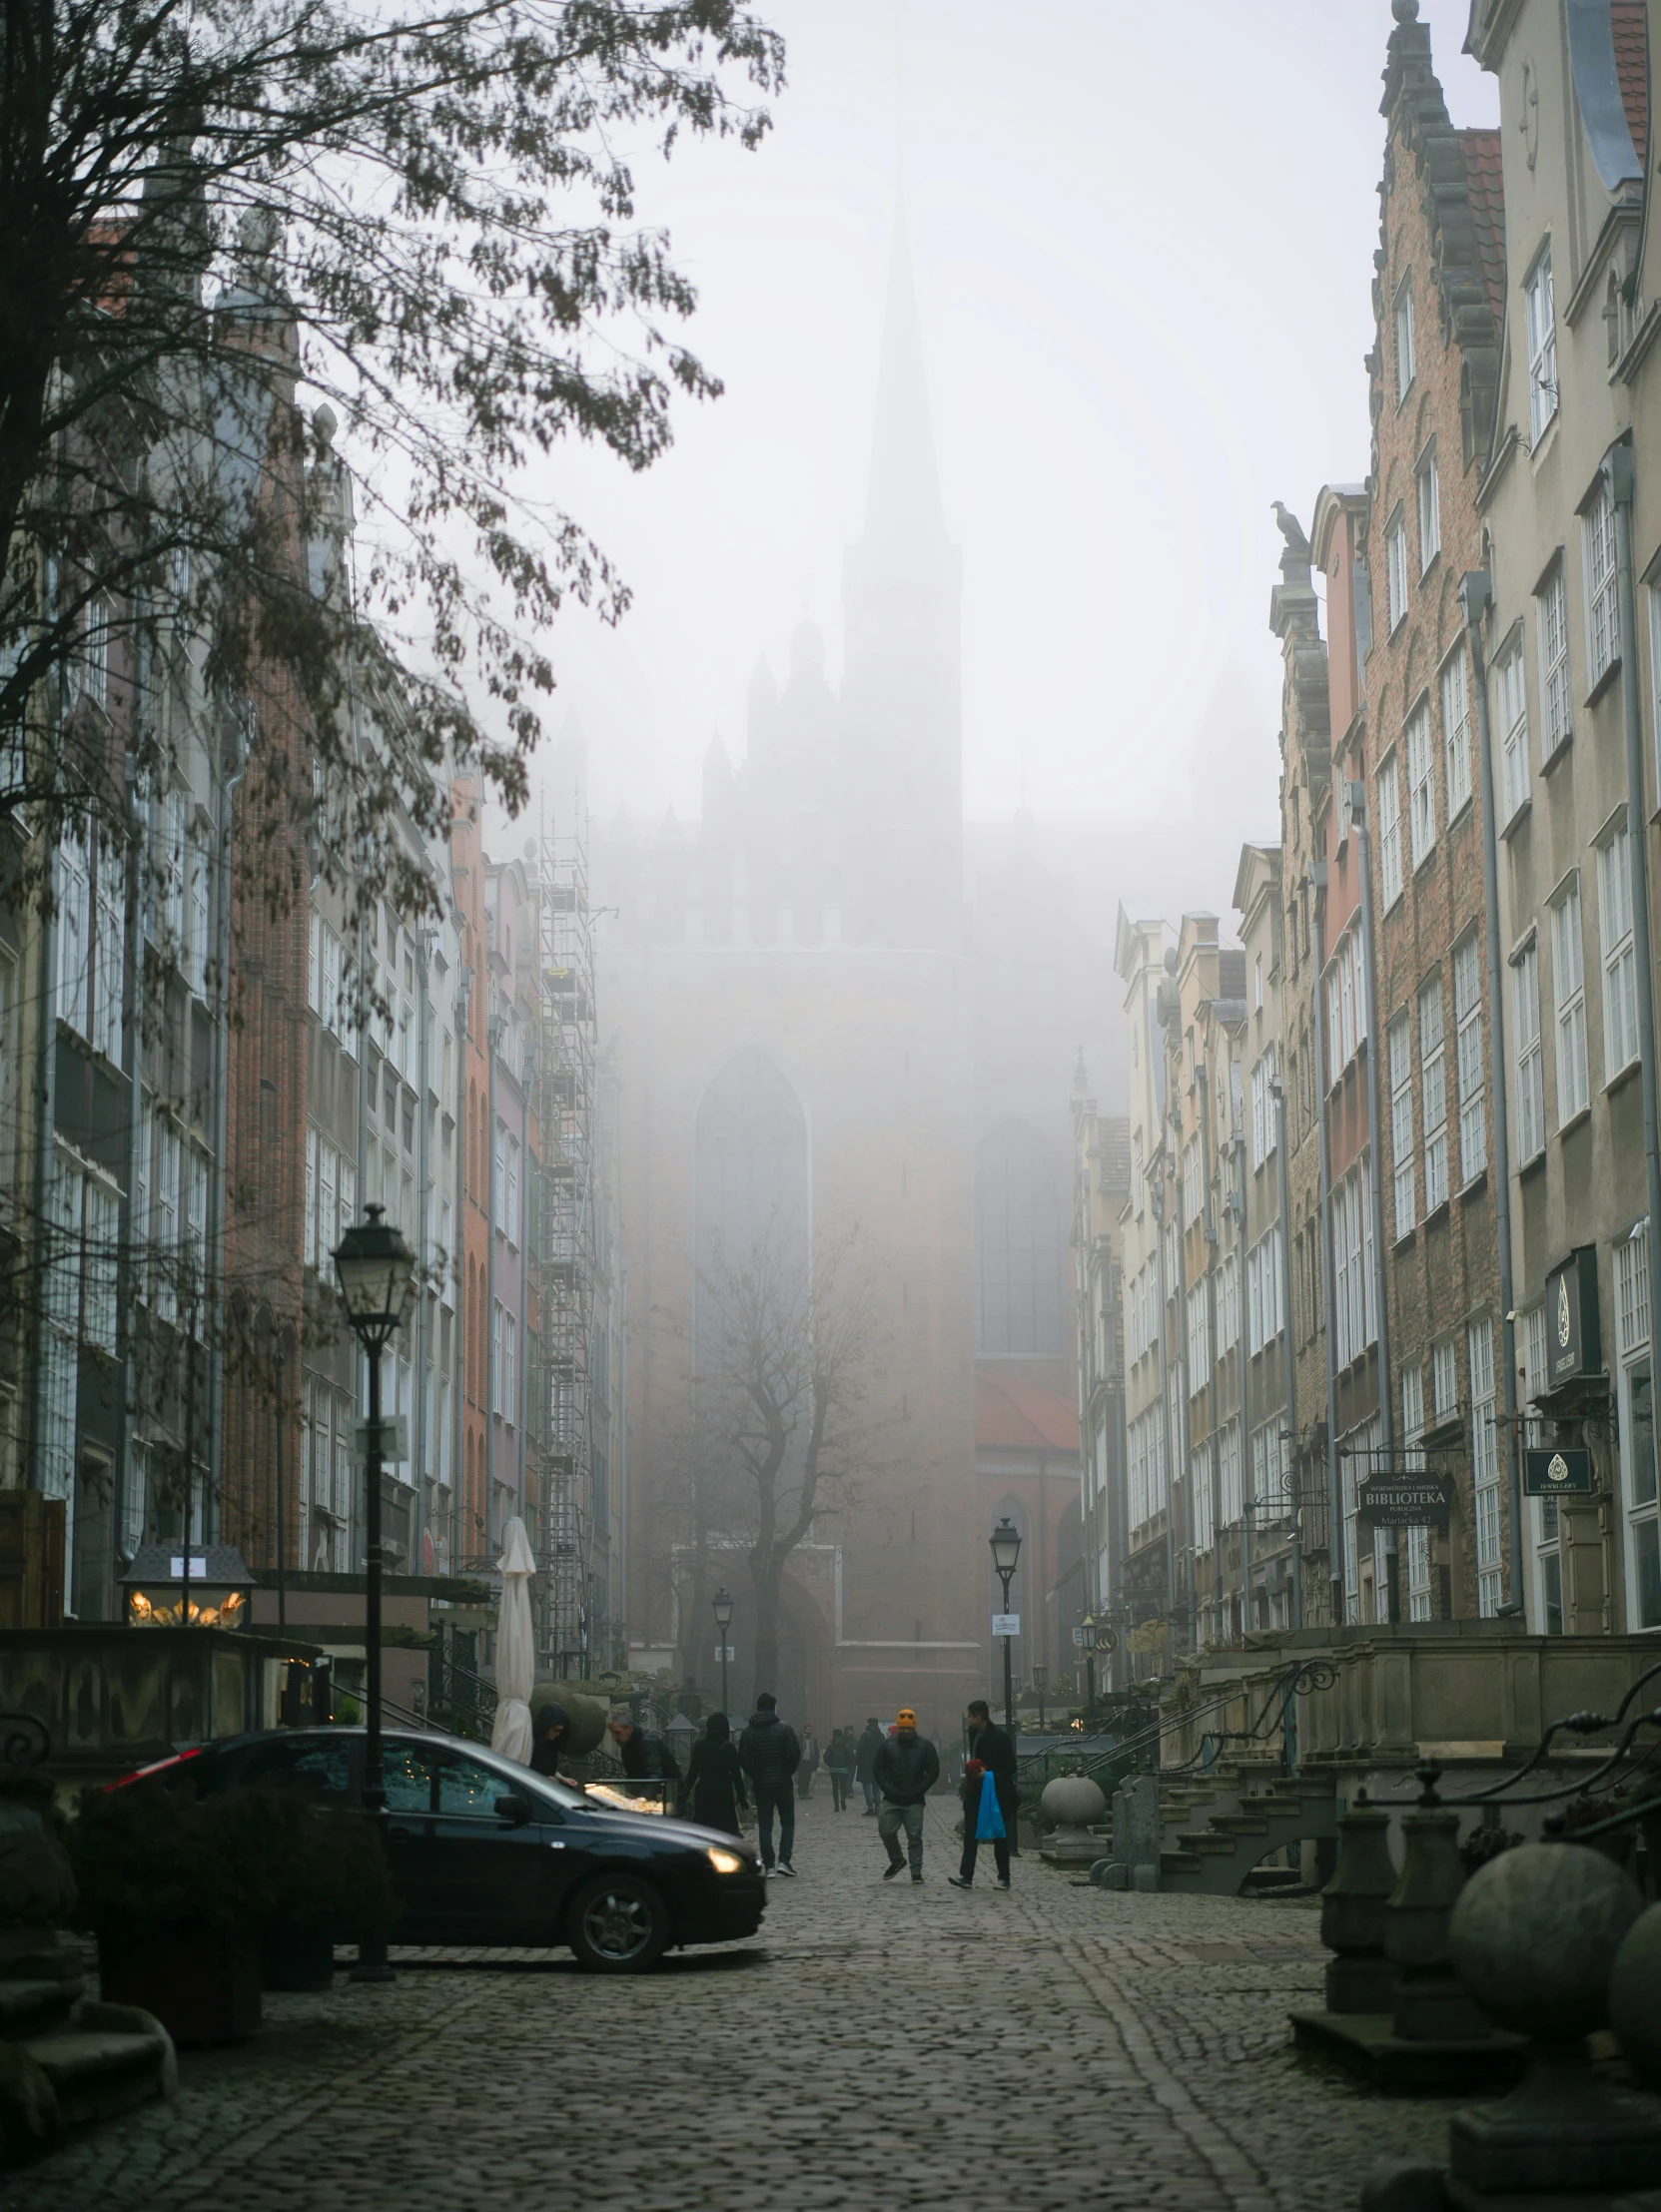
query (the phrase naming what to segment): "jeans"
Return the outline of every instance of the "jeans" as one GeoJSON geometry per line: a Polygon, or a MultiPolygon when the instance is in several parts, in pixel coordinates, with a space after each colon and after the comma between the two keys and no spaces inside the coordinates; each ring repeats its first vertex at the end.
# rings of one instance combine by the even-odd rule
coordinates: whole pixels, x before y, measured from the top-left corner
{"type": "MultiPolygon", "coordinates": [[[[1010,1841],[1007,1837],[990,1840],[995,1856],[998,1878],[1007,1881],[1010,1877],[1010,1841]]],[[[966,1837],[960,1868],[961,1877],[967,1881],[973,1879],[979,1840],[971,1834],[966,1837]]]]}
{"type": "Polygon", "coordinates": [[[866,1812],[877,1812],[880,1802],[880,1793],[876,1784],[869,1780],[862,1783],[866,1812]]]}
{"type": "Polygon", "coordinates": [[[906,1806],[884,1801],[878,1817],[878,1832],[887,1847],[891,1864],[898,1865],[904,1862],[898,1843],[898,1833],[903,1826],[907,1837],[911,1869],[914,1875],[922,1873],[924,1809],[921,1803],[906,1806]]]}
{"type": "Polygon", "coordinates": [[[795,1820],[792,1784],[770,1785],[757,1782],[754,1786],[758,1831],[758,1844],[763,1863],[769,1869],[774,1863],[772,1829],[775,1809],[779,1820],[779,1838],[778,1856],[787,1863],[792,1859],[795,1820]]]}
{"type": "Polygon", "coordinates": [[[845,1809],[848,1795],[848,1778],[846,1774],[833,1770],[828,1770],[833,1796],[833,1810],[840,1811],[845,1809]]]}

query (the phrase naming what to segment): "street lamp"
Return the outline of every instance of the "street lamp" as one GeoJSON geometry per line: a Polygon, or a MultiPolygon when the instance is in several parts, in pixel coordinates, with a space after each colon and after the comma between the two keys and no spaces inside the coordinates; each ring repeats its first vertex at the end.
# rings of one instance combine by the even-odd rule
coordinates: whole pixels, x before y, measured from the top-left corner
{"type": "MultiPolygon", "coordinates": [[[[1008,1620],[1010,1583],[1017,1566],[1022,1543],[1020,1534],[1006,1514],[989,1539],[994,1567],[1001,1580],[1003,1597],[1003,1617],[1008,1620]]],[[[1006,1728],[1013,1733],[1014,1727],[1011,1637],[1007,1631],[1004,1636],[1004,1673],[1006,1728]]]]}
{"type": "Polygon", "coordinates": [[[730,1715],[728,1708],[728,1635],[734,1611],[733,1601],[723,1584],[716,1592],[712,1602],[714,1616],[719,1634],[722,1689],[722,1710],[730,1715]]]}
{"type": "Polygon", "coordinates": [[[1087,1708],[1094,1710],[1097,1699],[1095,1664],[1095,1652],[1098,1623],[1094,1614],[1087,1613],[1081,1624],[1087,1674],[1087,1708]]]}
{"type": "MultiPolygon", "coordinates": [[[[367,1206],[368,1219],[348,1227],[334,1256],[347,1315],[368,1361],[369,1415],[366,1444],[366,1765],[362,1804],[380,1829],[387,1808],[381,1755],[382,1591],[381,1488],[383,1445],[381,1412],[381,1360],[385,1348],[407,1317],[415,1287],[415,1256],[396,1226],[386,1224],[380,1204],[367,1206]]],[[[384,1933],[366,1931],[361,1939],[359,1961],[351,1976],[356,1981],[391,1980],[384,1933]]]]}
{"type": "Polygon", "coordinates": [[[1046,1663],[1039,1661],[1034,1663],[1032,1670],[1033,1683],[1038,1695],[1040,1731],[1041,1737],[1046,1731],[1044,1693],[1048,1684],[1048,1668],[1046,1663]]]}

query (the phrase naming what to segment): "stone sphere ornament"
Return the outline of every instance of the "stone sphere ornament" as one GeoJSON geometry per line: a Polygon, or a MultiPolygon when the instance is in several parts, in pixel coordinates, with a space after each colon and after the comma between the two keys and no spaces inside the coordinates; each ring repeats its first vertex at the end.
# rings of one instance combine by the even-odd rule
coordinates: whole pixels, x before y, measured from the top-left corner
{"type": "Polygon", "coordinates": [[[1581,2038],[1608,2019],[1610,1973],[1624,1938],[1644,1909],[1633,1879],[1600,1851],[1564,1842],[1518,1845],[1489,1861],[1466,1884],[1453,1908],[1449,1929],[1451,1960],[1459,1979],[1489,2018],[1501,2027],[1555,2041],[1581,2038]]]}
{"type": "Polygon", "coordinates": [[[1609,2022],[1637,2081],[1650,2090],[1661,2090],[1661,1903],[1647,1908],[1628,1930],[1614,1961],[1608,1992],[1609,2022]]]}
{"type": "Polygon", "coordinates": [[[1085,1828],[1101,1818],[1106,1808],[1106,1800],[1100,1787],[1086,1775],[1068,1775],[1052,1780],[1043,1791],[1041,1803],[1044,1812],[1056,1826],[1071,1828],[1085,1828]]]}

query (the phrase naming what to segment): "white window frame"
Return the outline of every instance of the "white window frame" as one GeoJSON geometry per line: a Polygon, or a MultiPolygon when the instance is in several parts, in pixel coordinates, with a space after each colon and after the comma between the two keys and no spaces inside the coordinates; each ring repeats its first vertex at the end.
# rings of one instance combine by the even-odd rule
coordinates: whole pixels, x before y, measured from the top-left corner
{"type": "Polygon", "coordinates": [[[1403,511],[1398,506],[1386,527],[1387,606],[1389,633],[1393,634],[1405,617],[1408,603],[1408,579],[1403,511]]]}
{"type": "Polygon", "coordinates": [[[1566,585],[1563,561],[1560,554],[1536,596],[1542,718],[1542,761],[1549,762],[1572,736],[1572,708],[1566,585]]]}
{"type": "Polygon", "coordinates": [[[100,831],[97,849],[97,877],[94,903],[95,939],[90,1043],[117,1068],[122,1064],[124,1036],[123,1000],[125,965],[126,885],[120,845],[108,829],[100,831]]]}
{"type": "Polygon", "coordinates": [[[1606,1085],[1638,1060],[1638,981],[1635,951],[1631,843],[1623,809],[1614,827],[1596,848],[1600,941],[1603,977],[1604,1076],[1606,1085]]]}
{"type": "Polygon", "coordinates": [[[1594,688],[1619,659],[1621,650],[1614,508],[1608,481],[1600,475],[1595,492],[1582,512],[1583,566],[1586,606],[1587,688],[1594,688]]]}
{"type": "Polygon", "coordinates": [[[1516,1106],[1516,1142],[1518,1166],[1525,1164],[1542,1154],[1546,1139],[1543,1077],[1543,1059],[1538,988],[1538,942],[1532,938],[1511,957],[1516,1106]]]}
{"type": "Polygon", "coordinates": [[[1455,946],[1453,956],[1454,998],[1461,1175],[1462,1184],[1467,1187],[1487,1166],[1484,1057],[1482,1022],[1483,987],[1481,949],[1477,934],[1472,930],[1455,946]]]}
{"type": "Polygon", "coordinates": [[[1404,400],[1416,377],[1416,357],[1411,273],[1403,277],[1395,293],[1393,304],[1395,339],[1396,400],[1398,405],[1404,400]]]}
{"type": "Polygon", "coordinates": [[[1434,848],[1436,833],[1434,808],[1433,759],[1429,704],[1426,698],[1407,719],[1404,736],[1408,784],[1409,825],[1411,863],[1415,872],[1434,848]]]}
{"type": "Polygon", "coordinates": [[[1417,999],[1426,1218],[1448,1201],[1449,1191],[1448,1141],[1446,1124],[1445,1034],[1442,979],[1437,974],[1422,987],[1417,999]]]}
{"type": "Polygon", "coordinates": [[[1401,855],[1399,787],[1396,754],[1393,746],[1380,762],[1376,776],[1380,894],[1383,910],[1387,912],[1402,895],[1404,885],[1401,855]]]}
{"type": "Polygon", "coordinates": [[[1507,828],[1530,798],[1527,707],[1523,663],[1523,643],[1520,631],[1498,658],[1495,667],[1496,725],[1500,733],[1501,765],[1500,823],[1507,828]]]}
{"type": "Polygon", "coordinates": [[[1587,1108],[1590,1101],[1589,1060],[1584,983],[1583,942],[1578,872],[1573,872],[1551,902],[1553,987],[1558,1125],[1562,1129],[1587,1108]]]}
{"type": "Polygon", "coordinates": [[[1528,364],[1531,449],[1537,446],[1557,412],[1559,397],[1557,378],[1551,245],[1548,237],[1524,281],[1525,301],[1525,327],[1528,364]]]}
{"type": "Polygon", "coordinates": [[[81,1037],[89,1038],[90,935],[92,894],[90,845],[86,832],[76,823],[66,821],[61,828],[56,851],[56,1016],[81,1037]]]}
{"type": "Polygon", "coordinates": [[[1416,1161],[1413,1139],[1412,1077],[1412,1049],[1410,1015],[1404,1010],[1389,1025],[1386,1033],[1389,1085],[1395,1237],[1399,1240],[1414,1228],[1416,1217],[1416,1161]]]}
{"type": "Polygon", "coordinates": [[[1424,574],[1440,551],[1439,518],[1439,486],[1434,448],[1421,460],[1416,477],[1420,548],[1420,576],[1424,574]]]}
{"type": "Polygon", "coordinates": [[[1440,670],[1440,694],[1444,737],[1446,821],[1451,824],[1472,797],[1470,708],[1465,649],[1461,643],[1440,670]]]}
{"type": "Polygon", "coordinates": [[[1467,1341],[1470,1380],[1471,1460],[1475,1508],[1475,1536],[1479,1613],[1484,1619],[1496,1617],[1502,1599],[1501,1482],[1498,1437],[1493,1415],[1495,1401],[1493,1323],[1486,1315],[1468,1326],[1467,1341]]]}

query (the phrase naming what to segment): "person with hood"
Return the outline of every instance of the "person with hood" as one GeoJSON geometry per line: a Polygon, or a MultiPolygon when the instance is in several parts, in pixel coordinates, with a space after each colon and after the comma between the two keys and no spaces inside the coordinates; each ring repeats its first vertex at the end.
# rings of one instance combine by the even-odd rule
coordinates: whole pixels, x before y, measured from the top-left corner
{"type": "Polygon", "coordinates": [[[948,1876],[954,1886],[969,1888],[973,1882],[979,1841],[992,1841],[997,1870],[997,1888],[1010,1889],[1011,1848],[1017,1833],[1019,1798],[1016,1751],[1010,1736],[991,1722],[987,1701],[975,1700],[967,1708],[966,1722],[970,1745],[962,1793],[964,1809],[964,1845],[959,1874],[948,1876]],[[979,1833],[986,1778],[990,1777],[1003,1833],[983,1840],[979,1833]]]}
{"type": "Polygon", "coordinates": [[[854,1770],[855,1758],[854,1746],[848,1734],[842,1728],[836,1728],[824,1756],[824,1764],[830,1779],[833,1796],[833,1810],[839,1813],[846,1809],[850,1781],[854,1770]]]}
{"type": "Polygon", "coordinates": [[[754,1785],[759,1846],[765,1875],[774,1873],[773,1817],[776,1811],[779,1822],[777,1872],[793,1877],[794,1808],[793,1782],[801,1757],[801,1747],[793,1729],[778,1720],[775,1695],[764,1691],[757,1696],[756,1709],[741,1735],[738,1748],[741,1767],[754,1785]]]}
{"type": "Polygon", "coordinates": [[[877,1825],[891,1860],[882,1878],[891,1879],[905,1868],[906,1858],[899,1848],[898,1834],[903,1827],[907,1838],[912,1881],[922,1883],[924,1800],[939,1776],[939,1757],[932,1743],[918,1736],[916,1711],[903,1707],[897,1715],[894,1735],[883,1741],[873,1764],[874,1777],[883,1798],[877,1825]]]}
{"type": "Polygon", "coordinates": [[[884,1740],[880,1725],[875,1717],[870,1717],[856,1745],[855,1778],[862,1786],[865,1802],[865,1817],[878,1817],[880,1794],[874,1779],[874,1762],[884,1740]]]}
{"type": "Polygon", "coordinates": [[[547,1777],[558,1777],[560,1772],[560,1757],[568,1731],[568,1716],[564,1707],[556,1702],[549,1702],[538,1709],[532,1716],[532,1750],[529,1764],[533,1772],[547,1777]]]}
{"type": "Polygon", "coordinates": [[[689,1762],[683,1794],[683,1807],[689,1806],[691,1819],[700,1826],[740,1835],[739,1810],[747,1810],[744,1774],[737,1748],[732,1744],[729,1718],[719,1710],[709,1715],[704,1735],[694,1747],[689,1762]]]}

